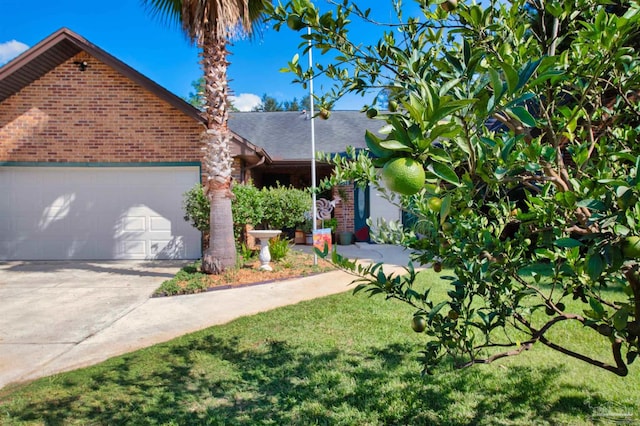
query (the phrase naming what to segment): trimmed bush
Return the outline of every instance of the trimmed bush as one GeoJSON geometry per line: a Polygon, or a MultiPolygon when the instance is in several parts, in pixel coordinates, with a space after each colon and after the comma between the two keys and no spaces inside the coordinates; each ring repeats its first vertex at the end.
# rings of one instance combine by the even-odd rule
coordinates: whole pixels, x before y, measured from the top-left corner
{"type": "Polygon", "coordinates": [[[183,208],[185,213],[184,220],[188,222],[197,229],[202,232],[206,232],[209,230],[210,202],[204,193],[204,189],[201,184],[197,184],[184,194],[183,195],[183,208]]]}
{"type": "Polygon", "coordinates": [[[261,225],[266,229],[289,229],[294,228],[305,220],[304,214],[311,209],[311,198],[309,192],[305,190],[301,190],[290,187],[276,186],[278,187],[262,188],[263,195],[264,215],[261,225]]]}
{"type": "Polygon", "coordinates": [[[262,222],[264,215],[265,208],[264,203],[264,195],[261,190],[257,188],[251,182],[246,184],[238,184],[233,186],[232,190],[235,198],[232,202],[232,211],[234,226],[234,235],[238,245],[246,240],[245,229],[245,225],[251,225],[255,227],[262,222]]]}
{"type": "MultiPolygon", "coordinates": [[[[234,234],[238,246],[247,239],[244,233],[245,225],[251,225],[256,228],[284,230],[294,228],[305,220],[304,214],[311,209],[311,199],[309,191],[280,186],[273,188],[258,189],[251,183],[234,185],[232,189],[235,198],[232,202],[232,211],[234,223],[234,234]]],[[[203,185],[198,184],[184,194],[183,206],[185,213],[184,219],[201,232],[209,232],[209,225],[210,203],[204,192],[203,185]]]]}

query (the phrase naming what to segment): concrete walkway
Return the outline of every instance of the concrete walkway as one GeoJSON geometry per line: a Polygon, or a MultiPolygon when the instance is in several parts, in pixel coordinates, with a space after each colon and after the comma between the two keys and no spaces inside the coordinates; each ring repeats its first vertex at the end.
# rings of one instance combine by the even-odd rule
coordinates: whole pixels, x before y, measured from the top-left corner
{"type": "MultiPolygon", "coordinates": [[[[16,262],[0,263],[0,389],[10,383],[26,381],[94,364],[115,356],[170,340],[181,335],[228,322],[234,319],[315,298],[350,290],[353,277],[340,271],[274,283],[167,298],[149,298],[150,294],[165,280],[175,274],[184,263],[155,261],[151,262],[16,262]]],[[[409,252],[395,246],[358,244],[349,246],[338,246],[338,252],[350,258],[357,258],[365,262],[383,262],[390,267],[406,266],[409,252]]]]}

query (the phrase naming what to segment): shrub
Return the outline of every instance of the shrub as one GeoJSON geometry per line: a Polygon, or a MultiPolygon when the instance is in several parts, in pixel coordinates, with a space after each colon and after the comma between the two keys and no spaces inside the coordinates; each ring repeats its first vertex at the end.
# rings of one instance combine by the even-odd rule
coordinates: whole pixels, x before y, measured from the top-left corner
{"type": "Polygon", "coordinates": [[[234,235],[238,245],[245,240],[244,230],[245,225],[251,225],[255,227],[263,220],[265,208],[264,203],[264,194],[250,182],[246,184],[237,184],[232,188],[235,198],[232,202],[232,211],[234,226],[234,235]]]}
{"type": "MultiPolygon", "coordinates": [[[[310,209],[311,203],[311,198],[308,191],[279,186],[274,188],[257,189],[251,182],[246,184],[238,184],[231,188],[235,197],[232,203],[232,210],[234,225],[234,235],[238,246],[245,240],[244,231],[245,224],[266,229],[278,229],[293,228],[305,220],[304,213],[310,209]]],[[[198,184],[184,194],[183,206],[185,213],[184,219],[189,222],[197,229],[202,232],[207,232],[209,228],[210,203],[201,184],[198,184]]]]}
{"type": "Polygon", "coordinates": [[[301,190],[290,187],[276,186],[278,187],[264,188],[262,189],[264,213],[262,224],[266,229],[277,229],[294,228],[305,220],[305,212],[309,211],[311,206],[311,198],[309,192],[305,190],[301,190]]]}
{"type": "Polygon", "coordinates": [[[208,231],[210,225],[209,221],[210,209],[210,203],[204,192],[204,187],[200,184],[196,184],[195,186],[183,194],[183,208],[185,212],[184,220],[191,223],[195,228],[202,232],[208,231]]]}

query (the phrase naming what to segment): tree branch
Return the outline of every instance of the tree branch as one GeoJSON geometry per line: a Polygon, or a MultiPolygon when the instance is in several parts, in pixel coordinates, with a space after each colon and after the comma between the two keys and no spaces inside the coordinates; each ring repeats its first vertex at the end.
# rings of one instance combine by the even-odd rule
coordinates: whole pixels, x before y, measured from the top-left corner
{"type": "Polygon", "coordinates": [[[638,272],[640,268],[640,265],[636,264],[632,266],[628,267],[624,269],[624,274],[628,281],[630,285],[633,292],[634,298],[634,313],[637,325],[640,326],[640,280],[638,277],[638,272]]]}
{"type": "Polygon", "coordinates": [[[519,348],[513,350],[495,354],[487,358],[479,359],[475,358],[463,364],[456,365],[456,367],[461,369],[469,367],[476,364],[489,364],[499,359],[507,357],[514,356],[521,354],[523,351],[531,349],[535,341],[533,340],[521,344],[519,348]]]}
{"type": "Polygon", "coordinates": [[[589,364],[609,371],[623,377],[628,374],[628,369],[622,358],[621,351],[622,342],[617,338],[612,344],[612,350],[614,359],[616,366],[594,359],[561,346],[548,340],[544,335],[551,327],[564,320],[575,320],[592,329],[597,332],[597,326],[588,324],[584,318],[578,315],[572,314],[564,314],[557,316],[550,320],[539,330],[535,329],[528,321],[518,314],[513,316],[524,325],[532,332],[533,341],[539,341],[549,347],[564,354],[580,360],[589,364]]]}
{"type": "Polygon", "coordinates": [[[540,336],[540,342],[551,348],[564,354],[573,357],[589,364],[606,370],[623,377],[628,374],[628,369],[622,358],[621,351],[621,341],[618,339],[612,343],[612,350],[614,359],[616,363],[615,367],[609,364],[593,359],[581,354],[560,346],[550,341],[543,336],[540,336]]]}

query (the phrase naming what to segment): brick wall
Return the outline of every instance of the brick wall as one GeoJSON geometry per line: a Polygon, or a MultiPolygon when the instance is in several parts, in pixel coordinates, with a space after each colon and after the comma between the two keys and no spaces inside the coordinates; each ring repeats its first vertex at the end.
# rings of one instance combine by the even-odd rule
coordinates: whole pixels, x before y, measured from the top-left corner
{"type": "Polygon", "coordinates": [[[86,53],[82,52],[59,66],[3,102],[0,109],[0,161],[45,162],[189,162],[200,161],[202,155],[200,137],[203,125],[86,53]],[[73,61],[88,61],[89,67],[82,73],[73,61]]]}
{"type": "Polygon", "coordinates": [[[345,232],[347,231],[354,232],[354,189],[353,184],[343,184],[345,185],[340,185],[333,188],[333,196],[339,196],[342,198],[342,202],[337,203],[334,209],[334,215],[338,220],[338,224],[336,232],[345,232]]]}

